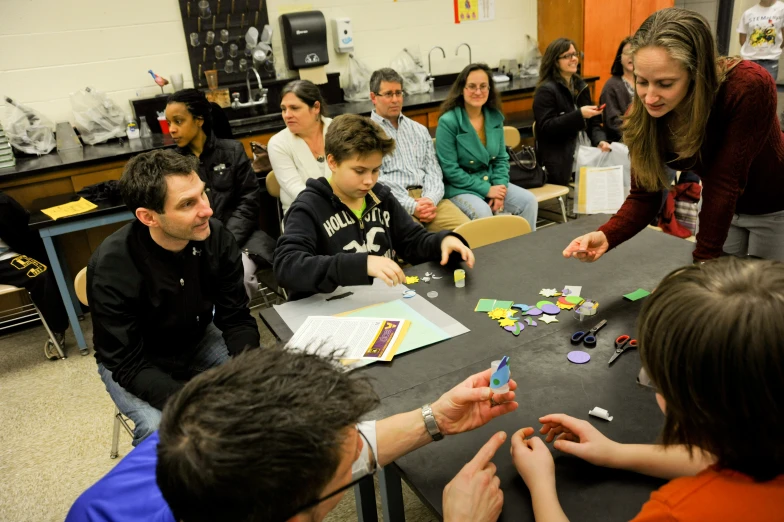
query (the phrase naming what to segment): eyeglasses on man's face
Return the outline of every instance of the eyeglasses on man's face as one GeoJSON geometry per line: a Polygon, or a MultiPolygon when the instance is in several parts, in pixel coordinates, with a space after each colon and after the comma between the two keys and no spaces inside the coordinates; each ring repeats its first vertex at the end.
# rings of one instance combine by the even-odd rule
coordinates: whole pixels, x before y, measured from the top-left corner
{"type": "Polygon", "coordinates": [[[395,98],[396,97],[403,98],[405,95],[404,91],[400,90],[399,90],[394,91],[380,92],[374,93],[378,96],[381,96],[387,100],[391,100],[395,98]]]}
{"type": "Polygon", "coordinates": [[[478,91],[483,92],[488,92],[489,90],[489,84],[482,84],[478,85],[474,84],[468,84],[465,86],[465,90],[470,92],[474,92],[478,91]]]}
{"type": "Polygon", "coordinates": [[[330,493],[329,494],[307,503],[296,510],[295,515],[312,508],[325,501],[355,486],[365,479],[374,475],[378,469],[376,457],[372,453],[371,449],[372,447],[363,433],[358,429],[357,431],[362,438],[371,458],[370,459],[370,465],[365,474],[345,485],[330,493]]]}
{"type": "Polygon", "coordinates": [[[571,53],[569,53],[559,56],[559,60],[570,60],[574,58],[578,58],[579,60],[579,53],[575,52],[571,53]]]}

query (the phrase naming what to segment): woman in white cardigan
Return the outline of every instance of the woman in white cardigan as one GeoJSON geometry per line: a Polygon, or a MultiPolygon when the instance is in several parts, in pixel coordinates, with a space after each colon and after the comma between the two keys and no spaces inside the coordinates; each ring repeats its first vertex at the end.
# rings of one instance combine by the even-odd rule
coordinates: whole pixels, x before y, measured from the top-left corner
{"type": "Polygon", "coordinates": [[[270,162],[281,188],[281,203],[285,213],[301,191],[305,189],[305,183],[308,178],[328,177],[330,172],[327,166],[324,148],[324,137],[332,120],[326,116],[326,105],[317,86],[306,80],[297,80],[287,84],[281,92],[281,107],[282,115],[287,127],[271,138],[268,144],[268,151],[270,162]]]}

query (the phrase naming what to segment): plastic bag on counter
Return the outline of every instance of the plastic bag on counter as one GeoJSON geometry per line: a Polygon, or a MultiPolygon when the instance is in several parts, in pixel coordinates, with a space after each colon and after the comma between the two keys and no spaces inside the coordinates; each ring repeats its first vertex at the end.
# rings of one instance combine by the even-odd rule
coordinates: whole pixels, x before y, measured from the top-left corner
{"type": "Polygon", "coordinates": [[[349,54],[349,63],[347,84],[344,88],[344,97],[346,101],[353,102],[368,101],[370,98],[370,89],[369,84],[371,72],[367,66],[355,58],[353,54],[349,54]]]}
{"type": "Polygon", "coordinates": [[[528,50],[524,56],[522,64],[521,73],[521,78],[534,78],[539,76],[539,72],[542,56],[539,50],[538,42],[529,35],[526,35],[528,47],[528,50]]]}
{"type": "Polygon", "coordinates": [[[105,94],[89,87],[70,94],[70,100],[76,127],[80,133],[83,143],[91,145],[104,142],[116,137],[125,137],[126,120],[124,115],[115,102],[107,98],[105,94]]]}
{"type": "Polygon", "coordinates": [[[406,48],[392,60],[390,67],[401,75],[404,81],[403,90],[408,94],[419,94],[429,92],[428,72],[423,68],[421,61],[410,53],[406,48]]]}
{"type": "Polygon", "coordinates": [[[30,108],[15,102],[10,98],[5,98],[6,106],[3,122],[4,131],[13,147],[25,153],[41,155],[49,153],[57,145],[52,131],[53,123],[38,112],[30,108]]]}

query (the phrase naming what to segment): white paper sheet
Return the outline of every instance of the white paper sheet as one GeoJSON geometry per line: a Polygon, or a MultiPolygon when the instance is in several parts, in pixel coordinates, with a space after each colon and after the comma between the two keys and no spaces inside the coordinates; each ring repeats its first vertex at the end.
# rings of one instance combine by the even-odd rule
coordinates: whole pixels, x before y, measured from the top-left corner
{"type": "Polygon", "coordinates": [[[581,183],[586,183],[586,214],[592,214],[603,213],[608,214],[612,214],[616,213],[623,203],[624,199],[623,176],[623,166],[616,166],[614,167],[590,168],[586,169],[581,183]]]}
{"type": "Polygon", "coordinates": [[[300,326],[289,343],[292,347],[304,350],[306,349],[322,355],[328,355],[340,349],[338,356],[342,359],[353,359],[386,360],[400,338],[405,323],[404,319],[382,318],[311,316],[300,326]],[[394,330],[394,335],[376,343],[388,332],[394,330]],[[391,329],[385,329],[381,332],[385,325],[389,325],[391,329]],[[372,350],[377,343],[377,352],[372,350]]]}

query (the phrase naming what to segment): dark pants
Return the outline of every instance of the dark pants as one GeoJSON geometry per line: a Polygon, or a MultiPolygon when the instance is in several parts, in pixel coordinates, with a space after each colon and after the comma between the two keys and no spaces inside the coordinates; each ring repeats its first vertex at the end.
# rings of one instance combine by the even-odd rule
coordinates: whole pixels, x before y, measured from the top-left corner
{"type": "Polygon", "coordinates": [[[31,295],[33,301],[43,315],[51,331],[57,333],[65,332],[69,324],[67,315],[53,274],[46,265],[30,257],[23,255],[18,256],[0,261],[0,283],[25,288],[31,295]]]}

